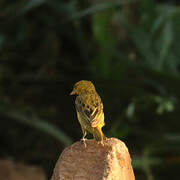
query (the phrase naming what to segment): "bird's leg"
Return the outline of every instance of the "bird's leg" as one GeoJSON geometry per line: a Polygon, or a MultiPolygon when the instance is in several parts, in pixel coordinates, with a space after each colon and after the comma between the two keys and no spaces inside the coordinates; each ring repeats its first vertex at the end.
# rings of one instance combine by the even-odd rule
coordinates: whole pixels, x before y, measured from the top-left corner
{"type": "Polygon", "coordinates": [[[105,140],[100,140],[102,141],[98,141],[97,143],[103,146],[105,146],[104,141],[105,140]]]}
{"type": "Polygon", "coordinates": [[[86,134],[86,130],[85,132],[84,130],[82,140],[85,141],[87,139],[85,137],[87,133],[86,134]]]}
{"type": "Polygon", "coordinates": [[[93,134],[94,138],[97,142],[97,143],[102,145],[103,147],[105,145],[104,142],[107,138],[106,138],[101,129],[102,128],[96,127],[93,129],[93,134]]]}
{"type": "Polygon", "coordinates": [[[83,136],[81,140],[84,144],[86,148],[86,143],[85,142],[86,138],[85,137],[87,134],[86,130],[83,128],[82,127],[83,136]]]}

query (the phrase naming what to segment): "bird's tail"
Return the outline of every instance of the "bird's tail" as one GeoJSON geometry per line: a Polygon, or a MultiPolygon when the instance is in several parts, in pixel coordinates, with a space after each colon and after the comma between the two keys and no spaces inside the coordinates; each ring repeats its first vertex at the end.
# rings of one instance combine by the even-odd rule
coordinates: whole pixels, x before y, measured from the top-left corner
{"type": "Polygon", "coordinates": [[[106,139],[106,138],[101,129],[102,128],[96,127],[95,127],[93,131],[93,135],[95,140],[98,141],[102,141],[106,139]]]}

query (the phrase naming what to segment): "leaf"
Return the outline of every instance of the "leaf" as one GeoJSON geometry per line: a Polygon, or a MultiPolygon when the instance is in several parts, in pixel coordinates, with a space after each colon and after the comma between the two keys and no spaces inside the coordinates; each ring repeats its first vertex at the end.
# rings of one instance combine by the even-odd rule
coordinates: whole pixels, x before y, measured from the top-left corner
{"type": "Polygon", "coordinates": [[[31,10],[32,9],[33,9],[45,3],[47,1],[45,0],[30,0],[26,1],[28,3],[25,4],[22,12],[25,13],[31,10]]]}
{"type": "Polygon", "coordinates": [[[174,134],[166,133],[164,136],[164,138],[170,142],[171,143],[180,143],[180,134],[174,134]]]}
{"type": "Polygon", "coordinates": [[[62,2],[58,0],[54,0],[52,1],[47,1],[47,5],[52,8],[55,12],[64,16],[68,16],[68,17],[75,13],[76,13],[77,9],[77,1],[74,1],[62,2]]]}
{"type": "Polygon", "coordinates": [[[143,169],[146,168],[144,167],[157,165],[163,162],[162,161],[161,159],[156,157],[152,157],[146,156],[145,155],[141,157],[134,157],[132,163],[134,168],[141,169],[143,169]]]}
{"type": "Polygon", "coordinates": [[[135,110],[135,103],[133,102],[131,103],[130,103],[126,111],[126,113],[127,117],[132,118],[134,116],[135,110]]]}
{"type": "Polygon", "coordinates": [[[105,77],[109,77],[111,69],[110,62],[111,62],[114,55],[116,45],[116,41],[113,37],[112,28],[111,24],[112,12],[110,11],[111,12],[97,13],[92,16],[93,32],[94,38],[96,41],[99,47],[99,51],[94,61],[96,63],[96,67],[97,67],[96,71],[105,77]]]}
{"type": "Polygon", "coordinates": [[[164,14],[160,14],[152,25],[151,33],[153,34],[157,32],[156,31],[160,29],[161,25],[162,27],[165,19],[165,18],[164,14]]]}
{"type": "Polygon", "coordinates": [[[153,69],[157,67],[155,65],[154,67],[157,57],[156,59],[156,55],[151,47],[151,37],[149,33],[148,32],[144,32],[142,28],[140,27],[135,27],[137,28],[131,27],[130,26],[131,30],[130,28],[130,34],[128,34],[132,37],[134,44],[135,42],[135,46],[140,54],[141,54],[144,59],[144,62],[145,66],[149,66],[148,67],[153,69]]]}
{"type": "Polygon", "coordinates": [[[163,31],[162,38],[162,43],[161,41],[162,46],[161,46],[162,48],[160,50],[160,55],[158,64],[160,69],[162,69],[163,64],[166,57],[168,53],[173,40],[173,33],[171,20],[169,19],[166,23],[163,31]]]}
{"type": "Polygon", "coordinates": [[[131,2],[132,2],[132,0],[128,0],[123,2],[119,1],[107,2],[100,3],[96,3],[95,5],[93,5],[90,7],[84,10],[82,10],[78,12],[73,13],[71,16],[72,19],[82,18],[82,17],[93,14],[98,12],[105,11],[118,7],[122,5],[127,4],[131,2]]]}
{"type": "Polygon", "coordinates": [[[7,115],[12,118],[16,120],[16,121],[30,126],[38,129],[50,135],[55,138],[66,146],[68,146],[73,143],[72,142],[71,138],[62,131],[52,124],[51,124],[36,117],[30,118],[29,118],[25,115],[21,113],[17,113],[19,112],[12,110],[8,112],[7,111],[7,115]]]}

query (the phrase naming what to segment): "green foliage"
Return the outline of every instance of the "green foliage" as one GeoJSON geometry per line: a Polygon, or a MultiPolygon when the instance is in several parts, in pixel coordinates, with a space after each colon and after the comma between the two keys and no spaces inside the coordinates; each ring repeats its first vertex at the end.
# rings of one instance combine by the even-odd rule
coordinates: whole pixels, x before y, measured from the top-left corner
{"type": "Polygon", "coordinates": [[[11,120],[11,118],[20,123],[25,124],[31,127],[36,128],[41,131],[48,134],[56,139],[65,146],[68,146],[72,144],[72,139],[65,133],[63,131],[52,124],[43,120],[39,119],[35,113],[30,110],[28,109],[30,108],[26,108],[19,110],[12,107],[11,106],[7,99],[5,100],[1,99],[0,109],[1,115],[3,115],[9,117],[11,120]]]}
{"type": "MultiPolygon", "coordinates": [[[[3,133],[1,137],[5,143],[7,137],[14,137],[15,132],[16,143],[21,137],[21,124],[31,127],[30,132],[22,132],[26,134],[32,134],[37,129],[48,134],[64,146],[69,145],[73,140],[81,139],[80,129],[73,106],[73,100],[68,96],[74,83],[81,79],[89,79],[95,82],[97,89],[103,100],[106,120],[105,135],[121,138],[126,142],[132,155],[133,163],[137,179],[177,179],[180,153],[179,112],[180,84],[180,65],[180,7],[172,4],[161,4],[155,1],[144,0],[140,1],[133,0],[125,1],[98,2],[94,1],[71,0],[67,1],[59,0],[32,0],[28,1],[22,0],[13,2],[7,1],[1,1],[0,58],[0,93],[1,101],[0,105],[1,119],[7,119],[2,124],[0,131],[4,129],[3,125],[8,124],[7,128],[8,136],[3,133]],[[12,121],[19,123],[19,129],[14,128],[12,121]],[[14,130],[10,131],[12,125],[14,130]]],[[[46,167],[47,172],[52,171],[49,167],[46,167]]],[[[6,153],[11,155],[7,148],[6,153]]],[[[32,142],[39,141],[35,138],[32,142]]],[[[12,141],[9,148],[12,149],[12,141]]],[[[4,154],[2,149],[0,155],[4,154]]]]}
{"type": "Polygon", "coordinates": [[[93,15],[92,19],[93,25],[92,23],[93,31],[94,39],[95,39],[99,47],[98,53],[95,58],[93,65],[96,69],[94,70],[99,73],[97,74],[101,74],[105,77],[108,78],[111,72],[111,70],[109,67],[111,66],[111,62],[113,59],[115,51],[115,41],[113,37],[112,38],[112,33],[111,29],[110,24],[112,17],[111,12],[107,13],[107,12],[105,13],[97,13],[93,15]]]}

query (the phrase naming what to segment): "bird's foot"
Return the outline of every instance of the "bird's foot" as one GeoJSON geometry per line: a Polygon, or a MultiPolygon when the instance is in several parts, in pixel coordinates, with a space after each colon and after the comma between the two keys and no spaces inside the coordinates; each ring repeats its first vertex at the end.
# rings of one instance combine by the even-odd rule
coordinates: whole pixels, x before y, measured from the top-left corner
{"type": "Polygon", "coordinates": [[[105,143],[105,141],[108,139],[105,137],[103,137],[105,138],[99,141],[97,141],[97,143],[103,146],[105,146],[106,141],[105,143]]]}
{"type": "Polygon", "coordinates": [[[97,145],[100,145],[104,146],[104,143],[102,139],[101,141],[96,142],[99,144],[97,145]]]}
{"type": "Polygon", "coordinates": [[[82,138],[81,141],[81,143],[82,141],[86,149],[86,142],[84,141],[88,140],[86,138],[82,138]]]}

